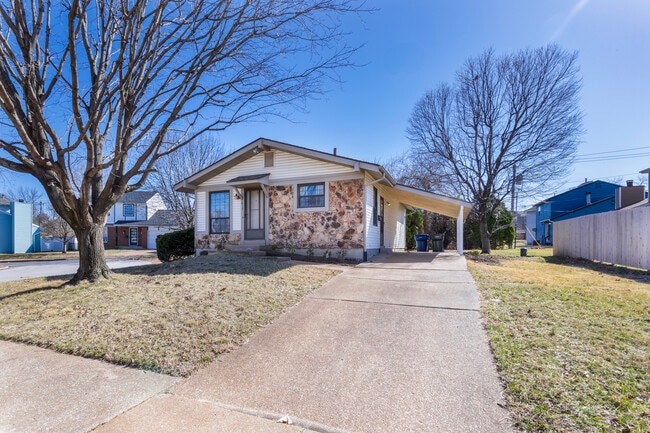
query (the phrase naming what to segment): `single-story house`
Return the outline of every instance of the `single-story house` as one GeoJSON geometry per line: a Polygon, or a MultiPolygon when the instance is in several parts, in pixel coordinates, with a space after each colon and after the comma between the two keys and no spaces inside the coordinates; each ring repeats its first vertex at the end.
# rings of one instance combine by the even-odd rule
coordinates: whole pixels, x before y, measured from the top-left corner
{"type": "Polygon", "coordinates": [[[104,230],[104,243],[106,248],[137,248],[156,249],[156,236],[178,230],[179,225],[172,211],[167,209],[159,193],[154,191],[133,191],[124,195],[110,210],[104,230]]]}
{"type": "Polygon", "coordinates": [[[405,249],[405,215],[407,207],[424,209],[457,219],[458,252],[462,254],[463,236],[463,223],[472,208],[472,203],[400,184],[380,165],[319,151],[266,139],[261,137],[175,185],[175,190],[195,194],[195,244],[197,252],[222,248],[290,248],[299,254],[332,255],[341,254],[350,259],[365,260],[382,251],[400,251],[405,249]]]}

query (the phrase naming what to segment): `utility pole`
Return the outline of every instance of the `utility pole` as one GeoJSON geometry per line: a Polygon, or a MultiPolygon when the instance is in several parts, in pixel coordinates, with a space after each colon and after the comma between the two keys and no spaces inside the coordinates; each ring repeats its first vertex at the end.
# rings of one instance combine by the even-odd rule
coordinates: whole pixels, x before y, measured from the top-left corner
{"type": "Polygon", "coordinates": [[[515,200],[516,170],[516,165],[513,165],[512,181],[511,198],[511,211],[514,216],[515,210],[515,200]]]}

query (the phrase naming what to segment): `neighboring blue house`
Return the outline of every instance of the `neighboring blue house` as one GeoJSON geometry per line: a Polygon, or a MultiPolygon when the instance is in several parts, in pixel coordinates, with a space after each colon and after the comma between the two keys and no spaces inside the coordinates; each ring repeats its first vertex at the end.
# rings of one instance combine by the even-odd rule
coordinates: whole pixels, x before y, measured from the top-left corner
{"type": "Polygon", "coordinates": [[[0,196],[0,253],[8,254],[40,252],[40,227],[36,225],[32,224],[32,205],[20,202],[11,202],[3,196],[0,196]]]}
{"type": "Polygon", "coordinates": [[[552,223],[554,222],[591,214],[611,211],[616,209],[616,191],[621,187],[617,184],[601,181],[590,181],[582,184],[575,188],[537,203],[532,209],[535,213],[535,221],[534,234],[538,242],[543,245],[553,245],[553,232],[552,223]]]}

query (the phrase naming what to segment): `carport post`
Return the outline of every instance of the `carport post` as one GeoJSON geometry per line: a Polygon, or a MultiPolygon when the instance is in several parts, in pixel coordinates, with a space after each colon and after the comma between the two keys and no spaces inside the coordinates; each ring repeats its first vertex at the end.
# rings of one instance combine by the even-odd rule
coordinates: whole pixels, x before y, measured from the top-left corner
{"type": "Polygon", "coordinates": [[[463,235],[464,231],[464,221],[463,216],[464,206],[461,205],[459,208],[459,212],[457,220],[457,251],[459,255],[463,255],[463,249],[464,239],[463,235]]]}

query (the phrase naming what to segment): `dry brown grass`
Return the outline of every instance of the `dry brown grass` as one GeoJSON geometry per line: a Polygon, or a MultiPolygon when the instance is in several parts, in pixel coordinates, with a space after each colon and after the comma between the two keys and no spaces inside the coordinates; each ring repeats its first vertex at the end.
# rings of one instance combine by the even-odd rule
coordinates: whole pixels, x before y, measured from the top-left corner
{"type": "Polygon", "coordinates": [[[493,256],[489,259],[474,256],[468,262],[480,289],[488,333],[500,373],[505,383],[508,402],[517,426],[527,431],[588,432],[650,432],[650,284],[650,277],[647,273],[585,261],[548,257],[548,252],[540,252],[540,257],[518,258],[493,256]]]}
{"type": "Polygon", "coordinates": [[[338,273],[337,267],[274,261],[262,258],[221,255],[213,255],[188,259],[170,263],[118,270],[114,271],[112,280],[95,284],[58,288],[68,280],[62,277],[27,280],[5,283],[0,288],[0,338],[31,343],[64,352],[176,375],[187,375],[216,356],[246,341],[247,337],[258,328],[266,325],[288,308],[300,301],[307,294],[338,273]]]}

